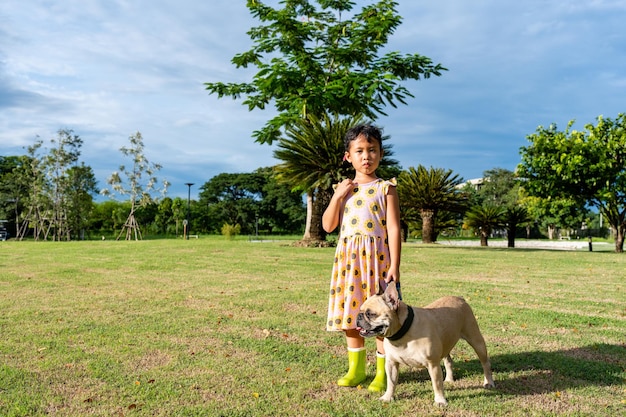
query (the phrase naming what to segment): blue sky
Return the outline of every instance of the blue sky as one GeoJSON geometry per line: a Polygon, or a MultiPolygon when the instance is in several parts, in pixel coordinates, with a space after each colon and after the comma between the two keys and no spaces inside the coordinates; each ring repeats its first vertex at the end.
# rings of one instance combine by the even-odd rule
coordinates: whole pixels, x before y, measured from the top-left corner
{"type": "MultiPolygon", "coordinates": [[[[229,60],[252,45],[245,32],[256,24],[242,0],[2,0],[0,7],[0,155],[19,155],[39,137],[47,142],[60,129],[71,129],[83,139],[82,160],[93,168],[101,188],[109,175],[125,162],[119,150],[137,130],[142,133],[148,159],[164,166],[158,175],[172,183],[169,195],[187,197],[186,181],[194,183],[192,198],[197,197],[198,187],[220,172],[251,172],[257,168],[275,164],[272,147],[255,143],[250,134],[273,115],[268,111],[249,111],[240,102],[207,95],[202,83],[213,81],[241,82],[249,80],[253,73],[235,69],[229,60]]],[[[415,1],[401,1],[398,9],[404,20],[388,45],[389,50],[426,55],[449,69],[443,76],[405,84],[416,97],[376,121],[391,138],[396,157],[404,168],[420,164],[452,170],[465,179],[480,177],[485,170],[499,167],[513,170],[520,160],[519,148],[527,144],[526,137],[540,125],[555,123],[563,130],[573,118],[578,129],[602,115],[613,118],[626,109],[626,3],[622,0],[474,0],[415,1]]]]}

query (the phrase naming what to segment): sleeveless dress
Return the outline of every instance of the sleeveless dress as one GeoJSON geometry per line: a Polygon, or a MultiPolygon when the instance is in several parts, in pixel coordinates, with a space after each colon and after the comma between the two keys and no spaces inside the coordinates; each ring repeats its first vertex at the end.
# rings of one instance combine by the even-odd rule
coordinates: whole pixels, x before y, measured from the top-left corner
{"type": "Polygon", "coordinates": [[[334,261],[330,286],[327,326],[327,331],[338,331],[356,328],[356,319],[361,305],[369,296],[377,294],[379,290],[384,290],[386,286],[384,280],[390,266],[390,257],[386,224],[386,197],[390,186],[396,186],[395,178],[388,181],[378,179],[370,183],[358,184],[345,199],[341,220],[341,224],[334,261]]]}

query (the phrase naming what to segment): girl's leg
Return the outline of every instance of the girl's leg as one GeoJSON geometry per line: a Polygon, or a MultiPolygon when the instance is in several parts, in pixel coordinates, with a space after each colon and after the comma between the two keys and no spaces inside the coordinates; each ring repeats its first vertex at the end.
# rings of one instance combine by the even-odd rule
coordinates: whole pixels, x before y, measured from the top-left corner
{"type": "Polygon", "coordinates": [[[365,342],[364,338],[360,335],[359,331],[355,329],[345,330],[346,339],[348,348],[356,349],[365,347],[365,342]]]}
{"type": "Polygon", "coordinates": [[[384,338],[380,338],[378,337],[377,336],[376,341],[377,352],[381,354],[381,355],[385,355],[384,344],[384,338]]]}
{"type": "Polygon", "coordinates": [[[385,340],[381,338],[376,338],[377,354],[377,368],[376,375],[374,379],[369,386],[367,390],[374,392],[382,392],[386,390],[386,383],[385,360],[385,354],[383,340],[385,340]]]}
{"type": "Polygon", "coordinates": [[[364,346],[365,342],[356,329],[345,330],[348,349],[349,370],[346,375],[338,380],[337,385],[342,386],[355,387],[365,380],[366,374],[366,352],[364,346]]]}

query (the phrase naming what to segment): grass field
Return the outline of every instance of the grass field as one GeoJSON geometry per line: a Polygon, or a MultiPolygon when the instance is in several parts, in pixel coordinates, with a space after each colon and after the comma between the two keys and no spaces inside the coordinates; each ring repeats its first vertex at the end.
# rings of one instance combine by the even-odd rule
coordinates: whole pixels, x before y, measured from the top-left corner
{"type": "MultiPolygon", "coordinates": [[[[292,248],[289,241],[261,242],[202,237],[196,240],[159,240],[135,242],[0,242],[0,416],[453,416],[621,416],[626,414],[626,256],[609,252],[560,251],[406,244],[403,248],[401,285],[406,303],[421,306],[443,295],[462,295],[470,302],[478,319],[492,359],[496,389],[481,389],[481,367],[471,348],[461,340],[453,352],[457,382],[445,385],[449,407],[436,408],[427,371],[402,367],[395,401],[386,405],[365,389],[338,388],[334,383],[347,368],[343,335],[324,331],[328,288],[334,248],[292,248]]],[[[368,380],[373,377],[375,356],[373,340],[368,340],[368,380]]]]}

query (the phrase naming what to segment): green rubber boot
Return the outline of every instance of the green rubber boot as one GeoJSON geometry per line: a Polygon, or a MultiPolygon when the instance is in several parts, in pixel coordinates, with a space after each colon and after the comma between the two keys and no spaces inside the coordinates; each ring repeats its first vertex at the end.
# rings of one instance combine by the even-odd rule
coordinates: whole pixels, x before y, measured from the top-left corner
{"type": "Polygon", "coordinates": [[[338,380],[337,383],[339,386],[350,387],[355,387],[365,380],[366,376],[366,352],[365,348],[354,349],[348,348],[349,369],[346,375],[338,380]]]}
{"type": "Polygon", "coordinates": [[[367,391],[374,392],[384,392],[386,389],[386,384],[385,359],[385,355],[381,355],[381,354],[377,352],[377,369],[376,374],[374,379],[369,386],[367,391]]]}

